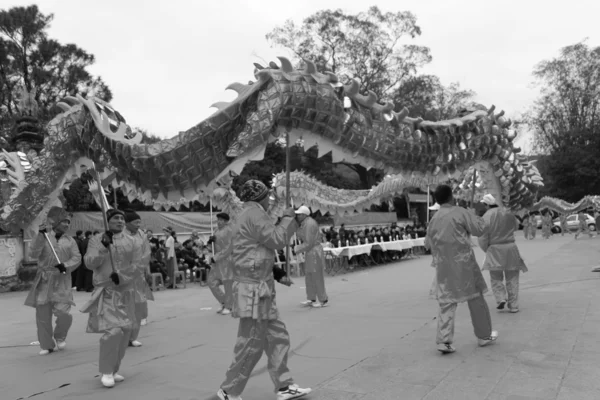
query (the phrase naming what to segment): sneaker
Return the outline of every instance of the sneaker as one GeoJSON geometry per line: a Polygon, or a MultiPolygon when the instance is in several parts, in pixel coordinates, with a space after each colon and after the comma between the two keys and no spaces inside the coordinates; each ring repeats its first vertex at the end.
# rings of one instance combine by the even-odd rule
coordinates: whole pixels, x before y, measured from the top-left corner
{"type": "Polygon", "coordinates": [[[145,319],[142,319],[140,325],[143,326],[147,325],[147,319],[143,318],[145,319]]]}
{"type": "Polygon", "coordinates": [[[123,382],[125,379],[122,375],[115,373],[114,372],[113,377],[114,381],[118,383],[119,382],[123,382]]]}
{"type": "Polygon", "coordinates": [[[507,301],[502,301],[497,305],[497,309],[499,310],[503,310],[505,308],[506,302],[507,301]]]}
{"type": "Polygon", "coordinates": [[[229,395],[224,391],[221,389],[219,389],[219,390],[217,393],[218,398],[221,400],[241,400],[243,399],[239,396],[235,396],[229,395]]]}
{"type": "Polygon", "coordinates": [[[478,341],[478,345],[481,347],[483,347],[493,343],[497,340],[498,336],[498,332],[496,331],[492,331],[491,336],[486,338],[479,338],[478,341]]]}
{"type": "Polygon", "coordinates": [[[324,306],[321,303],[317,302],[313,302],[311,305],[312,308],[321,308],[324,306]]]}
{"type": "Polygon", "coordinates": [[[591,272],[600,272],[600,267],[597,267],[593,269],[592,268],[591,272]]]}
{"type": "Polygon", "coordinates": [[[301,302],[301,305],[306,306],[312,306],[315,301],[313,300],[309,300],[301,302]]]}
{"type": "Polygon", "coordinates": [[[217,312],[217,314],[221,314],[225,309],[224,305],[223,307],[222,305],[221,310],[220,308],[217,312]]]}
{"type": "Polygon", "coordinates": [[[55,349],[41,350],[39,353],[39,355],[43,355],[41,356],[47,355],[54,352],[55,350],[56,352],[56,347],[55,349]]]}
{"type": "Polygon", "coordinates": [[[111,388],[115,386],[115,380],[113,376],[113,374],[103,374],[101,378],[101,383],[102,383],[104,387],[111,388]]]}
{"type": "Polygon", "coordinates": [[[66,343],[64,340],[58,340],[56,341],[58,350],[63,350],[65,349],[67,344],[66,343]]]}
{"type": "Polygon", "coordinates": [[[311,393],[311,389],[309,388],[304,389],[299,387],[295,384],[288,386],[288,388],[284,390],[279,390],[277,393],[277,400],[287,400],[299,398],[311,393]]]}
{"type": "Polygon", "coordinates": [[[509,310],[511,313],[518,313],[519,311],[519,309],[517,308],[513,308],[509,310]]]}
{"type": "Polygon", "coordinates": [[[329,301],[327,300],[325,300],[325,301],[321,303],[321,307],[327,307],[329,305],[329,301]]]}
{"type": "Polygon", "coordinates": [[[457,350],[449,343],[440,343],[442,344],[438,344],[437,350],[444,354],[448,354],[453,353],[457,350]]]}
{"type": "Polygon", "coordinates": [[[225,307],[221,313],[223,315],[227,315],[231,314],[231,310],[226,308],[225,307]]]}
{"type": "Polygon", "coordinates": [[[134,341],[130,341],[129,344],[130,347],[141,347],[142,345],[142,343],[137,340],[132,340],[134,341]]]}

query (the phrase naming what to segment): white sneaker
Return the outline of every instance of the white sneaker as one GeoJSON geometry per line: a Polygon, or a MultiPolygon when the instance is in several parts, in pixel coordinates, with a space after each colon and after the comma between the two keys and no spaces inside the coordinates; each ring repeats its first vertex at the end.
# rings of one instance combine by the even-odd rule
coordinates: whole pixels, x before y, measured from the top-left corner
{"type": "Polygon", "coordinates": [[[147,319],[142,319],[140,325],[143,326],[147,325],[147,319]]]}
{"type": "Polygon", "coordinates": [[[225,307],[221,313],[223,315],[227,315],[231,314],[231,310],[230,310],[226,308],[225,307]]]}
{"type": "Polygon", "coordinates": [[[304,389],[299,387],[295,384],[289,386],[287,390],[277,392],[277,400],[287,400],[299,398],[311,393],[311,389],[309,388],[304,389]]]}
{"type": "Polygon", "coordinates": [[[312,308],[320,308],[324,306],[321,303],[317,302],[313,302],[311,305],[312,308]]]}
{"type": "Polygon", "coordinates": [[[517,308],[513,308],[509,310],[511,314],[512,313],[518,313],[519,311],[519,309],[517,308]]]}
{"type": "Polygon", "coordinates": [[[58,340],[56,341],[58,350],[63,350],[65,349],[67,345],[65,341],[63,340],[58,340]]]}
{"type": "Polygon", "coordinates": [[[314,302],[315,301],[308,300],[306,301],[301,302],[301,305],[306,306],[312,306],[314,302]]]}
{"type": "Polygon", "coordinates": [[[141,347],[142,345],[142,343],[137,340],[133,340],[135,341],[130,341],[129,346],[132,347],[141,347]]]}
{"type": "Polygon", "coordinates": [[[493,343],[497,340],[498,336],[498,332],[496,331],[492,331],[491,336],[486,338],[481,339],[478,339],[478,345],[481,347],[483,347],[493,343]]]}
{"type": "Polygon", "coordinates": [[[457,350],[449,343],[442,343],[437,346],[437,350],[444,354],[448,354],[453,353],[457,350]]]}
{"type": "Polygon", "coordinates": [[[114,381],[117,382],[123,382],[125,379],[122,375],[115,373],[114,372],[113,377],[114,381]]]}
{"type": "Polygon", "coordinates": [[[103,374],[101,378],[101,381],[104,387],[111,388],[115,386],[115,380],[113,376],[113,374],[103,374]]]}
{"type": "Polygon", "coordinates": [[[43,355],[41,356],[47,355],[54,352],[56,350],[54,349],[51,349],[47,350],[41,350],[39,353],[39,355],[43,355]]]}
{"type": "Polygon", "coordinates": [[[220,314],[225,310],[225,307],[223,306],[222,305],[221,309],[218,310],[217,313],[220,314]]]}
{"type": "Polygon", "coordinates": [[[219,389],[219,391],[217,393],[218,398],[221,400],[241,400],[243,399],[239,396],[233,396],[226,393],[221,389],[219,389]]]}

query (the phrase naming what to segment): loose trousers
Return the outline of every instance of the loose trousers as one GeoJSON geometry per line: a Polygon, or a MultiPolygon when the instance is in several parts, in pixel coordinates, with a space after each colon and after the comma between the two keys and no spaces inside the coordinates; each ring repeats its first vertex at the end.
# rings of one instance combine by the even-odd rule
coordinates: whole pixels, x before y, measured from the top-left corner
{"type": "Polygon", "coordinates": [[[509,309],[518,309],[519,280],[520,272],[519,270],[502,270],[500,271],[490,271],[490,279],[493,293],[497,304],[506,301],[509,309]]]}
{"type": "Polygon", "coordinates": [[[214,267],[209,271],[208,281],[208,285],[213,295],[218,302],[227,309],[231,310],[233,305],[233,299],[232,292],[233,280],[224,280],[220,279],[216,270],[216,267],[214,267]],[[224,291],[219,287],[223,285],[224,291]]]}
{"type": "Polygon", "coordinates": [[[268,361],[267,367],[272,381],[275,386],[275,391],[294,383],[287,365],[290,346],[290,338],[284,323],[279,320],[263,320],[259,321],[251,318],[240,318],[237,341],[234,350],[234,358],[226,373],[226,378],[220,388],[230,395],[238,397],[242,393],[251,375],[254,368],[265,351],[268,361]]]}
{"type": "Polygon", "coordinates": [[[135,303],[135,315],[136,319],[135,324],[132,329],[129,341],[133,341],[138,339],[139,334],[141,326],[141,320],[148,318],[148,305],[147,301],[142,303],[135,303]]]}
{"type": "Polygon", "coordinates": [[[313,301],[317,299],[322,303],[328,300],[328,298],[325,287],[324,273],[323,268],[317,268],[316,272],[307,272],[305,275],[305,283],[307,299],[313,301]]]}
{"type": "Polygon", "coordinates": [[[100,340],[99,367],[99,372],[102,374],[110,374],[117,373],[119,370],[122,359],[123,359],[129,343],[131,334],[131,329],[125,328],[114,328],[106,331],[100,340]]]}
{"type": "Polygon", "coordinates": [[[175,273],[178,269],[177,262],[175,258],[174,257],[167,260],[166,264],[168,277],[170,278],[170,284],[168,285],[173,285],[174,289],[176,286],[176,282],[175,273]]]}
{"type": "Polygon", "coordinates": [[[537,232],[537,226],[538,225],[534,224],[529,227],[529,235],[530,239],[535,239],[537,232]]]}
{"type": "Polygon", "coordinates": [[[575,234],[575,239],[577,239],[580,234],[588,234],[591,239],[593,236],[592,232],[589,229],[588,225],[586,224],[582,225],[579,225],[579,227],[576,233],[575,234]]]}
{"type": "Polygon", "coordinates": [[[49,350],[54,348],[55,344],[54,340],[60,341],[64,341],[72,324],[73,318],[70,312],[71,305],[64,303],[47,303],[36,307],[36,320],[38,340],[40,343],[40,348],[43,350],[49,350]],[[53,330],[52,315],[56,316],[56,324],[53,330]]]}
{"type": "MultiPolygon", "coordinates": [[[[468,301],[468,304],[475,335],[478,338],[483,339],[491,336],[492,326],[490,311],[482,292],[479,296],[468,301]]],[[[457,307],[457,303],[439,303],[438,325],[436,342],[437,344],[448,343],[453,343],[455,316],[457,307]]]]}

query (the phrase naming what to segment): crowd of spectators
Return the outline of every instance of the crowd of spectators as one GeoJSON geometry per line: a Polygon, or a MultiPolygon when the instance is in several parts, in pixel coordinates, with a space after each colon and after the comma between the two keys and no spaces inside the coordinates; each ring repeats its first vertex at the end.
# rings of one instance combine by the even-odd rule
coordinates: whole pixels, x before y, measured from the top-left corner
{"type": "Polygon", "coordinates": [[[422,224],[410,225],[404,227],[398,226],[395,222],[387,226],[383,226],[360,229],[346,229],[343,223],[337,232],[333,226],[329,229],[323,228],[322,230],[324,242],[328,245],[325,247],[339,247],[352,246],[377,242],[385,242],[401,240],[407,240],[425,237],[426,233],[426,229],[422,224]]]}

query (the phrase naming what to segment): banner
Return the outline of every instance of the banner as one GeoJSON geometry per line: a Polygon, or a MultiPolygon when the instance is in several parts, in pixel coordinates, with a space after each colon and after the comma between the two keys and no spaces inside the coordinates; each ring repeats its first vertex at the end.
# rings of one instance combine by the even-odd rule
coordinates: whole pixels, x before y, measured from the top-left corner
{"type": "MultiPolygon", "coordinates": [[[[141,228],[145,230],[151,229],[155,235],[162,233],[164,228],[171,227],[178,233],[190,233],[194,231],[199,231],[207,236],[211,233],[211,224],[210,213],[190,212],[138,212],[142,221],[141,228]]],[[[77,230],[85,231],[104,231],[104,227],[101,212],[75,212],[73,217],[68,234],[74,236],[77,230]]],[[[216,229],[216,213],[213,213],[213,228],[216,229]]]]}
{"type": "Polygon", "coordinates": [[[0,277],[7,277],[16,275],[19,266],[23,258],[23,243],[21,238],[7,235],[2,235],[0,238],[0,277]]]}

